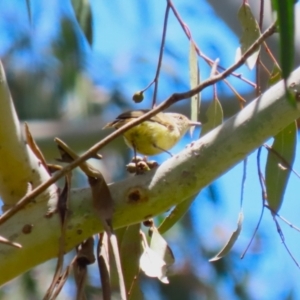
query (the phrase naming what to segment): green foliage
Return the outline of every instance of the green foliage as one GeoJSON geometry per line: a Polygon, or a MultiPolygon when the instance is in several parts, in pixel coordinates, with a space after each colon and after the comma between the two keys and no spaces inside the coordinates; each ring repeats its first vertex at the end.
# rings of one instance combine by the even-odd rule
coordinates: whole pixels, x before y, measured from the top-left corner
{"type": "MultiPolygon", "coordinates": [[[[241,46],[237,53],[238,58],[248,50],[249,48],[261,35],[258,23],[253,15],[250,7],[247,2],[243,2],[243,3],[238,12],[238,17],[240,22],[242,26],[243,33],[240,39],[240,44],[241,46]]],[[[255,67],[260,50],[259,46],[256,51],[248,58],[247,57],[246,63],[250,70],[255,67]]]]}
{"type": "Polygon", "coordinates": [[[130,295],[129,300],[142,299],[142,294],[139,285],[138,277],[139,271],[139,260],[141,253],[140,230],[141,227],[139,223],[131,226],[127,227],[122,237],[119,241],[121,258],[123,272],[126,289],[130,295]]]}
{"type": "Polygon", "coordinates": [[[297,129],[296,122],[294,122],[280,132],[274,137],[274,141],[271,150],[269,150],[266,166],[266,183],[267,197],[268,203],[271,208],[274,212],[278,212],[282,204],[286,188],[293,164],[295,156],[297,137],[297,129]]]}
{"type": "Polygon", "coordinates": [[[284,0],[286,1],[278,0],[272,0],[273,9],[277,14],[278,29],[280,38],[280,45],[279,43],[280,51],[280,59],[283,79],[287,79],[291,72],[293,68],[295,50],[294,52],[294,25],[295,27],[294,20],[294,0],[284,0]]]}
{"type": "Polygon", "coordinates": [[[91,7],[90,6],[89,0],[71,0],[76,17],[77,21],[81,28],[89,44],[92,46],[93,40],[93,30],[92,26],[93,24],[91,7]]]}
{"type": "MultiPolygon", "coordinates": [[[[22,101],[14,100],[27,107],[34,118],[51,118],[60,116],[60,111],[63,104],[63,98],[78,87],[78,75],[85,63],[85,54],[82,49],[82,38],[76,29],[80,27],[89,45],[93,46],[93,17],[89,1],[79,0],[72,0],[72,4],[76,17],[77,23],[68,18],[58,20],[59,28],[59,34],[54,39],[49,47],[51,53],[51,57],[56,62],[51,66],[52,75],[48,69],[37,72],[34,78],[30,77],[31,70],[26,70],[21,79],[23,84],[28,89],[19,89],[20,84],[17,79],[12,85],[12,91],[22,101]],[[45,88],[44,83],[46,77],[52,85],[45,88]],[[50,90],[49,94],[44,92],[50,90]]],[[[224,259],[208,266],[207,259],[213,255],[209,247],[204,240],[199,239],[199,235],[191,224],[191,215],[187,213],[196,196],[192,196],[176,206],[160,225],[159,230],[161,234],[167,231],[176,223],[177,232],[172,231],[171,236],[182,232],[183,242],[176,241],[181,253],[188,254],[184,259],[184,268],[175,270],[177,273],[171,279],[170,286],[162,286],[157,282],[158,290],[163,291],[173,299],[194,299],[194,295],[198,293],[210,299],[217,299],[218,292],[214,285],[221,282],[221,278],[225,275],[229,277],[237,295],[242,295],[240,299],[247,299],[246,295],[249,282],[249,272],[243,266],[239,266],[243,274],[240,279],[235,277],[236,266],[232,265],[232,258],[238,255],[232,247],[235,243],[241,231],[243,219],[243,213],[239,214],[237,229],[233,233],[224,247],[211,261],[218,260],[225,255],[229,255],[224,259]],[[211,278],[203,280],[200,276],[196,276],[193,270],[196,258],[188,256],[191,248],[198,253],[202,264],[214,274],[211,278]]],[[[129,299],[134,300],[142,298],[137,277],[141,275],[139,261],[141,255],[140,224],[117,230],[125,282],[127,290],[131,292],[129,299]]],[[[293,67],[294,47],[294,32],[293,1],[273,0],[273,5],[278,15],[278,25],[280,36],[280,52],[282,71],[275,63],[270,80],[270,86],[278,81],[282,76],[287,79],[293,67]]],[[[266,168],[266,182],[269,206],[276,212],[280,209],[291,170],[271,151],[268,156],[266,168]]],[[[253,44],[261,34],[259,27],[248,4],[245,0],[239,11],[238,16],[242,26],[243,34],[240,41],[241,47],[241,55],[253,44]]],[[[272,148],[291,165],[294,159],[297,128],[293,123],[277,135],[272,148]]],[[[223,111],[221,103],[215,93],[210,102],[206,114],[206,121],[203,125],[201,132],[201,137],[223,123],[223,111]]],[[[194,44],[190,42],[189,64],[190,72],[189,85],[192,89],[199,84],[199,68],[198,55],[194,44]]],[[[123,92],[116,83],[112,89],[108,91],[121,111],[124,107],[124,99],[123,92]]],[[[191,119],[195,121],[199,118],[201,99],[201,93],[191,97],[191,119]]],[[[163,244],[162,249],[170,256],[171,251],[167,243],[163,241],[156,235],[152,240],[152,249],[154,244],[163,244]]],[[[255,66],[260,49],[260,48],[247,60],[247,64],[251,70],[255,66]]],[[[35,282],[33,277],[23,277],[29,282],[26,282],[28,290],[36,290],[35,282]]],[[[133,99],[137,104],[144,100],[143,91],[134,93],[133,99]]],[[[28,19],[32,22],[31,0],[26,0],[28,19]]],[[[116,158],[107,169],[111,171],[113,169],[120,174],[120,163],[117,168],[116,158]]],[[[142,283],[149,283],[149,279],[141,278],[142,283]]],[[[143,54],[143,44],[139,49],[139,55],[143,54]]],[[[120,147],[115,147],[114,156],[120,147]]],[[[10,76],[14,81],[14,73],[10,76]]],[[[30,272],[25,276],[33,276],[30,272]]],[[[116,76],[115,73],[107,76],[116,76]]],[[[169,47],[168,51],[174,50],[169,47]]]]}
{"type": "Polygon", "coordinates": [[[279,64],[274,64],[271,74],[271,75],[269,79],[269,83],[268,81],[269,86],[272,86],[273,85],[282,79],[282,72],[278,65],[279,64]]]}
{"type": "Polygon", "coordinates": [[[201,136],[203,136],[210,131],[221,124],[222,124],[223,120],[223,110],[221,104],[218,99],[219,98],[214,98],[211,102],[207,110],[206,115],[207,122],[206,122],[202,125],[201,136]]]}
{"type": "Polygon", "coordinates": [[[240,212],[239,215],[238,219],[237,228],[232,234],[227,242],[221,250],[212,258],[208,261],[212,262],[216,261],[222,258],[228,254],[231,250],[238,238],[241,232],[242,228],[243,221],[244,217],[243,212],[240,212]]]}
{"type": "Polygon", "coordinates": [[[164,220],[163,220],[158,229],[161,234],[162,234],[169,230],[170,229],[186,214],[190,207],[193,201],[195,200],[196,196],[194,196],[185,200],[181,203],[176,206],[164,220]]]}
{"type": "Polygon", "coordinates": [[[288,89],[287,80],[293,68],[294,62],[295,49],[294,36],[294,0],[288,0],[284,1],[280,0],[272,0],[273,8],[277,15],[278,28],[280,37],[280,58],[282,73],[282,77],[284,78],[286,87],[286,93],[288,101],[294,106],[296,106],[296,102],[294,98],[291,94],[288,89]]]}
{"type": "Polygon", "coordinates": [[[69,90],[74,88],[76,78],[77,74],[80,69],[82,65],[82,52],[79,38],[75,31],[74,25],[72,21],[67,18],[61,19],[61,33],[58,39],[54,44],[54,53],[57,58],[61,61],[62,65],[60,71],[59,77],[61,78],[64,89],[69,90]]]}

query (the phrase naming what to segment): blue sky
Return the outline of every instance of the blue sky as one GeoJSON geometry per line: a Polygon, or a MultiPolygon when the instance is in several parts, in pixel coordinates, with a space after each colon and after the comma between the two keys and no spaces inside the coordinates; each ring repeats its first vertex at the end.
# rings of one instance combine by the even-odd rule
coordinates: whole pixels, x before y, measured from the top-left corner
{"type": "MultiPolygon", "coordinates": [[[[91,0],[94,18],[94,43],[91,49],[83,38],[82,43],[87,58],[85,71],[94,83],[109,91],[117,87],[132,105],[130,99],[133,93],[143,88],[152,80],[155,73],[166,1],[142,1],[138,0],[124,1],[105,1],[91,0]]],[[[25,1],[15,0],[0,1],[0,34],[1,40],[0,55],[4,55],[17,39],[21,32],[28,32],[31,37],[31,52],[23,51],[16,55],[16,63],[26,67],[38,64],[49,64],[46,53],[50,41],[58,32],[57,16],[64,15],[75,19],[70,4],[57,0],[50,1],[46,10],[44,4],[37,0],[31,1],[33,26],[29,27],[25,1]]],[[[296,294],[300,299],[300,290],[297,286],[300,276],[299,270],[287,253],[281,242],[270,214],[266,209],[260,232],[265,242],[257,255],[252,248],[240,264],[251,264],[254,256],[258,261],[251,280],[254,291],[253,299],[283,299],[287,289],[293,286],[296,290],[296,294]]],[[[199,236],[210,240],[211,246],[217,250],[226,241],[225,237],[235,229],[239,210],[242,165],[239,164],[216,181],[216,187],[221,200],[217,206],[209,204],[204,190],[193,205],[191,211],[196,228],[199,228],[199,236]],[[217,228],[224,230],[223,235],[214,238],[213,233],[217,228]]],[[[211,7],[204,1],[174,0],[174,3],[190,30],[201,51],[213,59],[220,58],[220,64],[226,67],[233,63],[239,40],[215,14],[211,7]]],[[[171,12],[168,28],[164,60],[161,73],[158,98],[160,102],[174,92],[188,89],[189,85],[188,61],[189,43],[171,12]]],[[[243,207],[245,216],[243,231],[235,247],[236,251],[243,251],[250,239],[259,217],[261,209],[261,194],[256,171],[256,153],[250,155],[247,167],[247,177],[243,207]]],[[[300,226],[299,221],[300,202],[298,196],[299,179],[292,174],[280,213],[294,224],[300,226]]],[[[300,262],[299,247],[300,234],[281,222],[288,247],[300,262]]],[[[230,82],[242,93],[250,90],[249,86],[237,79],[230,78],[230,82]]],[[[201,79],[208,78],[210,70],[201,59],[200,66],[201,79]]],[[[137,108],[150,108],[151,91],[145,94],[146,101],[137,108]]],[[[221,92],[219,99],[232,92],[222,84],[218,84],[221,92]]],[[[247,78],[253,80],[253,75],[245,67],[238,70],[247,78]]],[[[212,96],[211,89],[206,89],[202,96],[204,101],[209,101],[212,96]]],[[[179,144],[174,152],[181,149],[188,140],[187,136],[183,143],[179,144]]],[[[299,167],[299,157],[296,156],[295,168],[299,167]]],[[[160,155],[156,159],[163,160],[168,156],[160,155]]],[[[266,156],[266,151],[263,151],[262,162],[266,156]]],[[[180,104],[188,107],[187,101],[180,104]]],[[[115,106],[116,116],[120,111],[115,106]]]]}

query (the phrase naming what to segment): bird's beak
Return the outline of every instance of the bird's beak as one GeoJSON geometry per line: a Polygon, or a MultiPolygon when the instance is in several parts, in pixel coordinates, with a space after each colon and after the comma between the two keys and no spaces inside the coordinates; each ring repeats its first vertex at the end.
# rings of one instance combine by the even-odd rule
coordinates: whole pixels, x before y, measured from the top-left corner
{"type": "Polygon", "coordinates": [[[193,131],[194,133],[195,126],[201,126],[201,123],[200,122],[190,121],[189,124],[190,128],[189,131],[191,138],[193,135],[193,131]]]}
{"type": "Polygon", "coordinates": [[[189,124],[189,126],[200,126],[203,125],[199,122],[190,121],[189,124]]]}

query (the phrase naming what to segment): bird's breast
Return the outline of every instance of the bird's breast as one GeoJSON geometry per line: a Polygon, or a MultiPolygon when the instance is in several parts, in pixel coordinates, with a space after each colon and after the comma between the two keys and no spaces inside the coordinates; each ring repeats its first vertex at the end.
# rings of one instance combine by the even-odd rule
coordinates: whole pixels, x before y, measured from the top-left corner
{"type": "Polygon", "coordinates": [[[130,129],[124,133],[124,137],[127,144],[131,147],[135,147],[138,152],[145,155],[156,155],[164,151],[160,149],[168,150],[174,146],[180,137],[180,135],[173,125],[167,126],[162,125],[156,122],[146,121],[130,129]]]}

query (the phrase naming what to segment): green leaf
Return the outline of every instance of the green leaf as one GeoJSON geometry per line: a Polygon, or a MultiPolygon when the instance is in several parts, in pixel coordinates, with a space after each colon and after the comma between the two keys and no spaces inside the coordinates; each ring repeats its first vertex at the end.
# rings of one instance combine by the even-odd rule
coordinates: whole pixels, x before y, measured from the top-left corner
{"type": "Polygon", "coordinates": [[[268,83],[269,88],[270,87],[277,83],[278,82],[282,79],[282,72],[279,66],[277,65],[279,64],[274,64],[273,69],[270,76],[268,83]]]}
{"type": "Polygon", "coordinates": [[[282,71],[282,75],[284,79],[288,78],[293,68],[294,60],[294,27],[295,26],[294,21],[294,0],[272,0],[273,8],[277,12],[277,17],[278,27],[280,39],[280,59],[282,71]]]}
{"type": "Polygon", "coordinates": [[[77,21],[79,24],[86,38],[90,45],[92,45],[93,40],[92,23],[92,14],[90,5],[89,0],[71,0],[76,17],[77,21]]]}
{"type": "Polygon", "coordinates": [[[282,204],[285,191],[288,180],[291,172],[291,168],[293,164],[295,156],[297,137],[297,129],[296,122],[293,122],[274,137],[274,141],[272,146],[273,152],[269,150],[266,166],[266,177],[265,179],[266,183],[267,197],[269,205],[273,211],[278,212],[282,204]],[[281,158],[285,159],[283,162],[281,158]]]}
{"type": "Polygon", "coordinates": [[[60,74],[60,81],[61,85],[65,90],[69,90],[74,89],[75,81],[77,77],[77,74],[80,69],[82,61],[82,55],[81,44],[77,33],[74,27],[74,22],[67,18],[63,18],[61,21],[61,30],[60,34],[55,42],[53,46],[53,50],[56,57],[61,61],[61,65],[59,70],[60,74]]]}
{"type": "MultiPolygon", "coordinates": [[[[253,15],[250,7],[248,3],[244,2],[240,8],[238,12],[238,17],[240,22],[242,26],[243,33],[240,39],[240,46],[237,50],[236,56],[236,60],[238,60],[260,36],[261,34],[258,23],[253,15]]],[[[260,51],[260,46],[251,56],[246,59],[246,64],[251,71],[253,69],[257,61],[258,56],[260,51]]]]}
{"type": "MultiPolygon", "coordinates": [[[[199,83],[199,71],[197,53],[194,45],[191,41],[190,46],[189,62],[190,76],[190,85],[191,89],[195,88],[199,83]]],[[[194,121],[199,121],[200,108],[201,98],[200,93],[191,97],[191,120],[194,121]]],[[[191,135],[194,128],[193,126],[191,129],[191,135]]]]}
{"type": "Polygon", "coordinates": [[[167,266],[169,266],[173,265],[175,261],[174,256],[171,249],[168,245],[164,238],[162,237],[157,228],[153,227],[152,230],[152,234],[151,238],[150,247],[159,257],[163,259],[167,266]]]}
{"type": "Polygon", "coordinates": [[[164,239],[158,232],[157,228],[152,227],[152,232],[151,243],[150,248],[146,239],[144,236],[143,243],[143,253],[140,258],[140,268],[147,276],[151,277],[155,277],[159,279],[163,283],[169,283],[167,276],[168,271],[170,266],[174,263],[174,257],[172,252],[166,241],[164,239]]]}
{"type": "Polygon", "coordinates": [[[196,196],[191,196],[193,197],[190,197],[186,200],[177,205],[171,212],[162,222],[158,228],[158,231],[162,234],[164,233],[174,226],[184,215],[188,210],[190,207],[196,196]]]}
{"type": "Polygon", "coordinates": [[[142,255],[140,259],[140,267],[143,272],[149,277],[154,277],[158,278],[161,282],[166,284],[169,283],[167,276],[167,266],[163,259],[156,254],[149,246],[146,246],[142,255]]]}
{"type": "Polygon", "coordinates": [[[239,236],[242,228],[242,225],[244,217],[242,212],[239,213],[237,228],[232,234],[229,240],[228,241],[218,254],[209,260],[211,262],[216,261],[227,255],[232,248],[239,236]]]}
{"type": "Polygon", "coordinates": [[[208,108],[206,113],[207,121],[202,126],[201,133],[201,137],[203,136],[210,131],[221,124],[222,124],[223,120],[223,110],[221,105],[218,99],[216,98],[212,100],[208,108]]]}
{"type": "Polygon", "coordinates": [[[122,233],[122,240],[121,244],[120,251],[123,273],[128,299],[142,299],[142,293],[139,288],[138,280],[137,279],[139,272],[139,262],[142,251],[141,250],[140,224],[141,223],[133,225],[127,227],[125,232],[122,233]]]}

